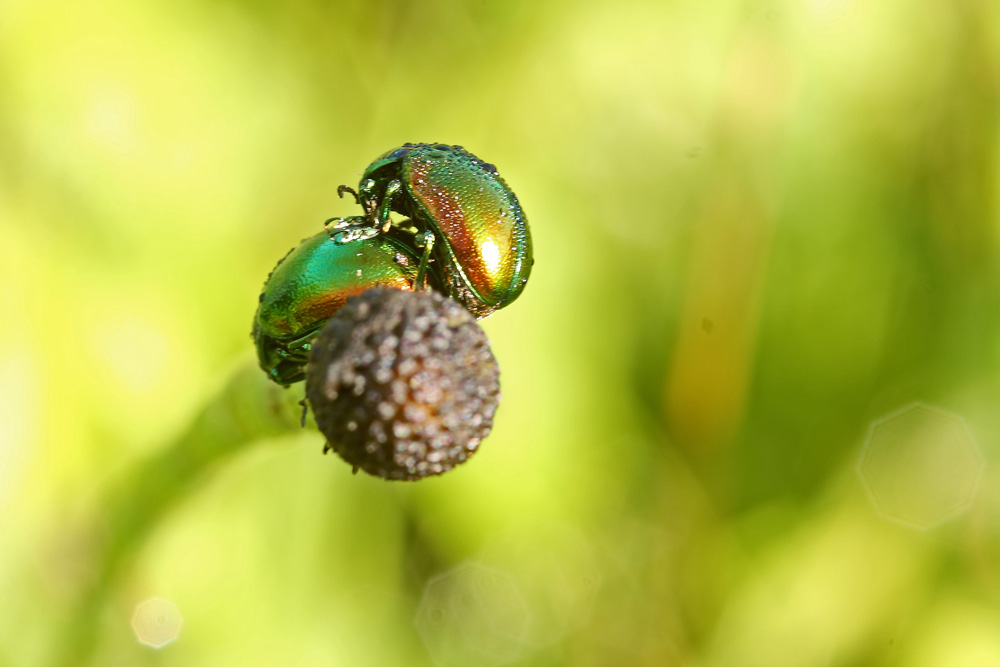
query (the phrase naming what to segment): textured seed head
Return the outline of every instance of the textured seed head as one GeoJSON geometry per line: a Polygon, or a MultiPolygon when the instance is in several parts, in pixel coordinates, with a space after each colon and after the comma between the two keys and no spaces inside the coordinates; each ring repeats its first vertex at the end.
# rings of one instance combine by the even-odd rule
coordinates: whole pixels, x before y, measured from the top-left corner
{"type": "Polygon", "coordinates": [[[393,480],[414,480],[446,472],[472,455],[490,431],[499,399],[499,369],[484,331],[461,305],[432,291],[410,292],[375,287],[352,299],[329,321],[313,343],[307,372],[306,393],[317,422],[333,450],[348,463],[373,475],[393,480]]]}

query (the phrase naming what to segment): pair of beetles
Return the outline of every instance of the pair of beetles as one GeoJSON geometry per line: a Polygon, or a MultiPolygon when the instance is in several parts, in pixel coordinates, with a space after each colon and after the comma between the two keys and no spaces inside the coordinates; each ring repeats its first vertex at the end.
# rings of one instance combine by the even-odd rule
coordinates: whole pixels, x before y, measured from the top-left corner
{"type": "Polygon", "coordinates": [[[533,260],[527,221],[516,197],[493,167],[457,145],[408,143],[377,158],[364,171],[357,191],[341,184],[338,195],[351,194],[364,211],[364,215],[326,220],[323,232],[306,239],[279,261],[264,285],[252,331],[260,365],[272,381],[286,386],[303,379],[311,342],[326,322],[346,303],[347,298],[379,285],[406,290],[433,289],[458,301],[480,320],[519,297],[528,279],[533,260]],[[391,211],[407,218],[401,221],[390,220],[391,211]]]}

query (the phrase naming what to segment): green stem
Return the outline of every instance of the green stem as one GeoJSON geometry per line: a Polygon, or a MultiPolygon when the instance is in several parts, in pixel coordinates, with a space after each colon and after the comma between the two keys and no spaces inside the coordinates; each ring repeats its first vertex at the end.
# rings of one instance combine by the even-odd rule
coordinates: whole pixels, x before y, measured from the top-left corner
{"type": "Polygon", "coordinates": [[[247,364],[239,369],[222,389],[201,411],[186,431],[162,450],[139,462],[106,497],[99,507],[95,522],[101,528],[94,533],[98,543],[93,558],[93,574],[83,586],[69,614],[66,630],[56,648],[53,665],[87,664],[96,644],[98,623],[102,610],[117,582],[127,573],[142,545],[169,512],[201,485],[216,468],[229,457],[259,440],[296,432],[300,427],[301,408],[297,402],[302,391],[286,390],[268,380],[256,365],[247,364]]]}

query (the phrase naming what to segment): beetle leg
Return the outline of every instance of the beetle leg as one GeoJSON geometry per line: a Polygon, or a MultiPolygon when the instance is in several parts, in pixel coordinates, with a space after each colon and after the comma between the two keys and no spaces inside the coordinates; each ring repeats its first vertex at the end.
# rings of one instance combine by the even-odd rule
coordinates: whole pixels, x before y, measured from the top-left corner
{"type": "Polygon", "coordinates": [[[287,358],[297,360],[301,360],[304,364],[308,359],[309,353],[311,349],[311,343],[318,333],[318,326],[317,329],[309,332],[296,339],[291,340],[286,343],[287,354],[287,358]]]}
{"type": "Polygon", "coordinates": [[[380,230],[376,227],[371,226],[367,218],[360,216],[330,218],[324,223],[324,227],[331,235],[331,239],[338,244],[344,244],[359,240],[370,239],[379,234],[380,230]]]}
{"type": "Polygon", "coordinates": [[[342,231],[335,232],[330,238],[337,244],[345,244],[360,240],[366,240],[379,235],[380,229],[367,226],[352,226],[346,228],[342,231]]]}
{"type": "Polygon", "coordinates": [[[312,340],[316,335],[317,331],[312,331],[299,338],[291,340],[286,342],[284,349],[279,348],[275,350],[276,355],[280,357],[283,361],[290,363],[304,365],[308,363],[312,340]]]}
{"type": "Polygon", "coordinates": [[[374,227],[383,233],[387,232],[391,224],[389,214],[393,197],[402,189],[402,183],[397,179],[388,183],[382,198],[374,212],[372,222],[374,227]]]}
{"type": "Polygon", "coordinates": [[[345,185],[338,186],[338,194],[342,197],[344,192],[350,192],[365,209],[366,213],[365,217],[357,216],[331,218],[325,221],[324,226],[336,243],[344,244],[359,240],[366,240],[388,232],[391,225],[390,212],[392,201],[395,195],[402,190],[402,184],[398,179],[389,182],[380,201],[375,201],[372,191],[376,184],[373,179],[368,179],[362,183],[358,192],[345,185]]]}
{"type": "Polygon", "coordinates": [[[376,202],[373,190],[377,184],[374,179],[369,178],[360,183],[358,192],[359,194],[360,203],[365,210],[367,218],[373,218],[376,207],[376,202]]]}
{"type": "Polygon", "coordinates": [[[425,289],[426,274],[430,258],[436,239],[434,234],[429,230],[423,232],[420,236],[424,246],[415,282],[417,292],[425,289]]]}
{"type": "Polygon", "coordinates": [[[301,399],[298,404],[302,407],[302,412],[301,416],[300,423],[301,428],[305,428],[308,411],[308,404],[305,398],[301,399]]]}

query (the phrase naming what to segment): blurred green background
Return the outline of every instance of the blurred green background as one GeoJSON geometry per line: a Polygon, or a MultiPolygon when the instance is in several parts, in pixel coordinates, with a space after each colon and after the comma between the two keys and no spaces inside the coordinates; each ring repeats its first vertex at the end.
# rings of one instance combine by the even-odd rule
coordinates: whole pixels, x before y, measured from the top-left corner
{"type": "MultiPolygon", "coordinates": [[[[197,2],[2,0],[0,18],[0,665],[761,665],[1000,665],[1000,410],[1000,245],[1000,6],[992,0],[770,0],[410,1],[220,0],[197,2]],[[493,434],[467,466],[417,484],[384,483],[321,453],[323,438],[238,396],[266,390],[248,334],[260,286],[277,259],[329,217],[354,212],[336,193],[379,154],[408,140],[458,143],[497,165],[529,214],[537,264],[522,298],[484,322],[502,369],[503,398],[493,434]],[[219,405],[246,405],[228,418],[219,405]]],[[[280,394],[291,413],[302,389],[295,387],[280,394]]]]}

